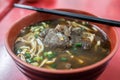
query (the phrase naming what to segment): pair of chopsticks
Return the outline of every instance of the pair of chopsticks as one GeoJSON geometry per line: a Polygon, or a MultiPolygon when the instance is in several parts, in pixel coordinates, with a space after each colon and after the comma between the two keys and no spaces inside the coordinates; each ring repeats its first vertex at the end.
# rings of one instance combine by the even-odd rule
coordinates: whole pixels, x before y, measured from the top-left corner
{"type": "Polygon", "coordinates": [[[34,10],[34,11],[47,13],[57,15],[64,16],[72,18],[84,20],[94,22],[108,25],[113,26],[120,27],[120,21],[111,20],[100,18],[95,17],[86,15],[73,13],[64,11],[52,10],[42,8],[38,8],[31,6],[24,5],[20,4],[14,4],[14,7],[26,9],[30,10],[34,10]]]}

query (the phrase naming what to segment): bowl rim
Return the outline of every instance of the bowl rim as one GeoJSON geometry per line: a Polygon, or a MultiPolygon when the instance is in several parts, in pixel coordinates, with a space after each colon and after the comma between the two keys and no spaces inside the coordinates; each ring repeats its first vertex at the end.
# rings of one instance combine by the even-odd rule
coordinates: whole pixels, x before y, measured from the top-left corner
{"type": "MultiPolygon", "coordinates": [[[[34,12],[29,15],[27,15],[24,17],[15,22],[15,24],[12,24],[11,28],[10,28],[6,34],[4,44],[5,42],[5,47],[8,53],[13,59],[14,60],[26,67],[28,69],[40,72],[48,73],[57,74],[65,74],[78,73],[90,70],[99,66],[103,64],[112,58],[116,52],[117,52],[118,48],[120,41],[119,43],[119,38],[117,28],[112,27],[112,30],[115,32],[116,44],[114,48],[110,53],[110,54],[103,59],[93,64],[80,68],[69,70],[63,70],[65,69],[61,70],[51,70],[43,68],[39,68],[31,65],[19,59],[9,47],[8,42],[9,33],[13,27],[15,25],[25,18],[27,18],[32,15],[34,15],[39,12],[34,12]]],[[[67,10],[74,11],[83,12],[93,15],[94,16],[96,16],[88,12],[80,10],[70,9],[63,9],[61,8],[56,10],[67,10]]]]}

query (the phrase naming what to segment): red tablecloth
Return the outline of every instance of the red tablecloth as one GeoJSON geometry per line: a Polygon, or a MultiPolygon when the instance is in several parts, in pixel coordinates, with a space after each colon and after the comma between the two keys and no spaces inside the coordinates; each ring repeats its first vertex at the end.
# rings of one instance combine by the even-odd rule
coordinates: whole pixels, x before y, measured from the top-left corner
{"type": "MultiPolygon", "coordinates": [[[[100,17],[116,20],[119,20],[120,22],[120,15],[119,17],[120,11],[120,0],[39,0],[39,2],[37,3],[23,3],[26,4],[38,7],[50,8],[52,9],[59,8],[63,8],[74,9],[86,11],[96,15],[100,17]]],[[[33,13],[33,11],[25,10],[24,9],[12,8],[12,10],[1,20],[0,25],[0,80],[27,80],[27,78],[16,68],[15,64],[11,58],[8,54],[5,48],[4,43],[4,38],[7,31],[10,27],[13,24],[18,20],[32,13],[33,13]]],[[[99,76],[97,80],[120,80],[120,53],[119,55],[120,49],[118,49],[117,53],[115,55],[109,63],[106,68],[104,72],[99,76]]],[[[118,27],[117,29],[119,34],[120,34],[120,30],[118,27]]],[[[22,3],[21,1],[20,3],[22,3]]]]}
{"type": "Polygon", "coordinates": [[[17,2],[17,0],[0,0],[0,22],[2,18],[4,18],[5,15],[11,10],[13,6],[12,6],[14,2],[17,2]]]}

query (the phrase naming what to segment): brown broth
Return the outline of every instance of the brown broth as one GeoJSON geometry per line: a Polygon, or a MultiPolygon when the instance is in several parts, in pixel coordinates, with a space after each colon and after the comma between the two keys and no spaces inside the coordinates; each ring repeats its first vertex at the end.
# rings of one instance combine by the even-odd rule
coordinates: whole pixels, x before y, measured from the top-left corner
{"type": "Polygon", "coordinates": [[[17,56],[22,60],[34,66],[51,69],[73,69],[82,67],[90,65],[95,63],[106,57],[110,52],[110,43],[109,39],[105,33],[95,25],[84,21],[72,20],[58,19],[59,20],[54,20],[44,21],[31,25],[26,28],[23,29],[17,38],[15,44],[14,50],[17,56]]]}

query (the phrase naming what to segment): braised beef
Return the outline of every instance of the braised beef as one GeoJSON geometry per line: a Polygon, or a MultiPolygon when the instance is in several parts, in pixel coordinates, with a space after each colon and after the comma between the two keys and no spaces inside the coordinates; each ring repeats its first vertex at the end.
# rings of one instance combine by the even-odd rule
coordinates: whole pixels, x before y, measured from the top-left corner
{"type": "Polygon", "coordinates": [[[56,29],[53,28],[45,30],[42,32],[41,33],[42,36],[44,36],[44,40],[43,41],[45,45],[51,48],[66,48],[71,46],[76,43],[80,42],[82,45],[82,47],[84,50],[92,48],[91,47],[92,43],[89,38],[85,38],[85,39],[83,38],[87,36],[84,34],[83,35],[83,31],[82,28],[76,27],[78,28],[73,28],[69,26],[61,25],[58,24],[55,28],[56,29]]]}
{"type": "Polygon", "coordinates": [[[70,43],[69,38],[60,32],[57,32],[57,31],[53,29],[49,29],[49,30],[45,37],[44,41],[43,41],[45,45],[50,47],[51,48],[59,48],[57,47],[66,48],[68,46],[69,46],[70,43]]]}
{"type": "Polygon", "coordinates": [[[71,32],[71,28],[73,28],[71,26],[61,25],[58,24],[55,29],[56,31],[64,33],[64,35],[69,36],[70,36],[71,32]]]}

